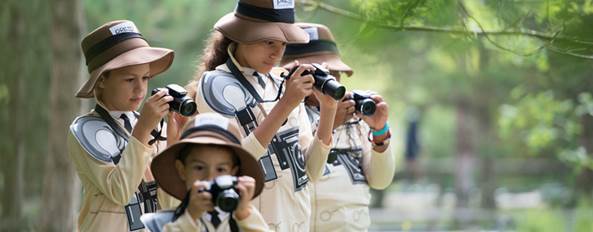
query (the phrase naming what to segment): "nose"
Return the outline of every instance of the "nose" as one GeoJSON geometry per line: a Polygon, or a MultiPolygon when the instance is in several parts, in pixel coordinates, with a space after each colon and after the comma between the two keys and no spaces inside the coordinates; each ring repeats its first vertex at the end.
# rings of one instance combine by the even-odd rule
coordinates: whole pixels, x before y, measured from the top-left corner
{"type": "Polygon", "coordinates": [[[208,174],[207,179],[211,181],[216,177],[216,170],[214,169],[210,169],[208,172],[208,174]]]}
{"type": "Polygon", "coordinates": [[[145,83],[143,82],[142,78],[138,78],[134,83],[134,89],[133,89],[135,94],[142,93],[144,93],[145,92],[147,87],[145,83]]]}

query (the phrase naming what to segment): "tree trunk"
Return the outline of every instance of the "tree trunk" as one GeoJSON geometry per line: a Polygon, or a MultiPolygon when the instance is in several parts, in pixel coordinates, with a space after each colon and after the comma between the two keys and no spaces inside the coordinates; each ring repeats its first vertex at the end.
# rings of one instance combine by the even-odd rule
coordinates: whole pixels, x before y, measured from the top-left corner
{"type": "Polygon", "coordinates": [[[40,225],[45,231],[72,231],[75,224],[75,216],[78,208],[77,203],[80,196],[80,189],[73,166],[68,155],[66,137],[70,123],[79,110],[79,101],[73,96],[78,86],[81,58],[79,48],[81,29],[79,22],[81,6],[78,0],[54,0],[51,8],[52,29],[51,33],[52,55],[52,72],[50,84],[50,91],[49,130],[48,135],[49,143],[49,152],[45,161],[45,173],[43,185],[42,210],[40,225]]]}
{"type": "MultiPolygon", "coordinates": [[[[593,153],[593,116],[589,115],[582,115],[581,118],[581,123],[583,130],[580,141],[581,145],[585,148],[587,154],[590,158],[593,153]]],[[[576,183],[576,190],[579,195],[576,196],[583,196],[588,197],[592,196],[593,192],[593,170],[587,169],[583,169],[581,173],[577,176],[576,183]]]]}
{"type": "Polygon", "coordinates": [[[465,208],[469,207],[469,200],[471,188],[473,187],[473,178],[474,154],[473,135],[471,131],[471,123],[468,103],[460,101],[456,105],[456,123],[457,127],[456,136],[456,146],[457,154],[456,152],[455,184],[456,206],[458,208],[465,208]]]}
{"type": "Polygon", "coordinates": [[[5,231],[16,231],[24,229],[23,222],[22,206],[23,200],[23,171],[25,154],[24,124],[22,114],[22,108],[23,100],[22,96],[24,84],[23,81],[24,75],[20,61],[24,63],[21,55],[26,46],[23,43],[26,32],[25,17],[22,5],[15,1],[10,1],[5,5],[8,7],[9,19],[6,36],[2,41],[7,43],[10,41],[11,45],[3,56],[8,58],[2,58],[6,65],[6,76],[1,78],[6,80],[9,93],[8,106],[6,111],[8,122],[9,120],[7,133],[11,136],[11,142],[5,144],[7,154],[4,156],[2,174],[4,180],[2,199],[2,209],[0,225],[0,230],[5,231]]]}

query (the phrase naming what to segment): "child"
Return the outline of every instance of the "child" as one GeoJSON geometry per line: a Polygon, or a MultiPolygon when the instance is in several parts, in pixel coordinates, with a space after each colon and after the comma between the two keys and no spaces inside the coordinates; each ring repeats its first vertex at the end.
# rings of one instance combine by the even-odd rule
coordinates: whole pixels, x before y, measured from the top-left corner
{"type": "Polygon", "coordinates": [[[268,231],[267,226],[258,211],[250,203],[251,199],[258,196],[262,191],[264,178],[256,160],[251,154],[241,147],[239,128],[228,119],[212,113],[202,113],[187,124],[180,141],[159,154],[153,161],[151,166],[154,177],[164,190],[184,202],[174,211],[165,211],[154,214],[147,214],[142,216],[142,220],[151,231],[205,231],[268,231]],[[231,176],[237,176],[235,187],[239,196],[239,202],[235,210],[231,213],[224,211],[224,207],[213,204],[213,195],[207,190],[214,189],[208,181],[216,180],[219,187],[224,180],[231,180],[231,176]]]}
{"type": "MultiPolygon", "coordinates": [[[[375,189],[384,189],[391,183],[395,169],[394,158],[389,149],[390,132],[387,124],[388,114],[388,106],[379,95],[371,95],[371,99],[376,103],[375,113],[369,116],[356,113],[354,100],[346,100],[339,103],[334,125],[333,142],[334,146],[330,154],[324,176],[311,187],[312,210],[310,231],[366,231],[370,225],[370,219],[368,209],[370,202],[370,196],[369,187],[375,189]],[[372,141],[368,141],[371,134],[372,141]]],[[[352,69],[341,60],[334,38],[329,29],[325,25],[305,23],[297,23],[297,25],[307,31],[311,39],[309,43],[296,46],[288,44],[282,63],[289,64],[297,60],[301,63],[325,63],[331,74],[339,81],[341,73],[346,73],[349,77],[353,73],[352,69]]],[[[319,117],[318,102],[315,96],[308,96],[305,102],[311,121],[315,125],[319,117]]]]}
{"type": "MultiPolygon", "coordinates": [[[[82,184],[84,191],[78,222],[78,231],[119,231],[136,230],[144,228],[138,217],[144,212],[152,212],[159,208],[173,207],[176,203],[174,199],[159,191],[148,168],[151,159],[165,143],[160,133],[164,129],[155,130],[162,119],[169,111],[169,103],[173,98],[162,91],[148,98],[140,113],[135,112],[143,101],[147,93],[148,81],[169,68],[173,60],[173,50],[150,47],[132,21],[119,20],[104,24],[87,35],[81,44],[91,78],[81,87],[76,96],[82,98],[95,98],[96,105],[94,110],[75,119],[71,125],[68,137],[68,150],[82,184]]],[[[176,137],[174,121],[169,117],[170,126],[166,136],[171,139],[176,137]]]]}
{"type": "Polygon", "coordinates": [[[196,78],[196,100],[199,112],[214,112],[237,121],[242,128],[240,139],[244,148],[257,158],[266,175],[266,187],[260,197],[254,200],[254,204],[262,214],[271,229],[278,231],[305,231],[309,229],[310,208],[309,181],[315,182],[321,175],[331,146],[332,127],[337,103],[332,97],[324,95],[313,87],[314,79],[312,75],[300,75],[306,70],[312,71],[313,67],[309,65],[302,65],[286,80],[270,71],[281,61],[286,44],[308,42],[307,33],[293,24],[294,18],[294,1],[290,0],[279,1],[265,0],[240,0],[235,11],[224,16],[214,25],[215,29],[203,55],[201,72],[196,78]],[[314,93],[320,100],[320,123],[316,134],[312,136],[311,129],[303,102],[304,97],[314,93]]]}

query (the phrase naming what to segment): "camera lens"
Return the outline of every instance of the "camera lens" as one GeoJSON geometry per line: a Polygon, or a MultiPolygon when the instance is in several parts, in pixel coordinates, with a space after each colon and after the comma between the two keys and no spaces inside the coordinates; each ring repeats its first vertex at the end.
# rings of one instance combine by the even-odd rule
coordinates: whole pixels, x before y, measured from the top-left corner
{"type": "Polygon", "coordinates": [[[221,192],[217,198],[216,203],[216,204],[220,209],[226,212],[230,212],[234,211],[237,207],[239,202],[239,196],[234,189],[228,189],[221,192]]]}
{"type": "Polygon", "coordinates": [[[363,100],[359,100],[361,101],[357,102],[358,108],[357,110],[361,112],[364,115],[368,115],[366,116],[373,115],[376,109],[376,106],[374,101],[370,99],[365,99],[363,100]]]}
{"type": "Polygon", "coordinates": [[[338,82],[332,79],[327,79],[322,88],[322,91],[326,94],[337,100],[340,100],[345,94],[346,90],[344,86],[343,86],[338,82]]]}
{"type": "Polygon", "coordinates": [[[179,113],[185,116],[189,116],[193,115],[196,111],[197,110],[197,106],[195,102],[193,100],[189,99],[186,100],[180,104],[179,111],[179,113]]]}

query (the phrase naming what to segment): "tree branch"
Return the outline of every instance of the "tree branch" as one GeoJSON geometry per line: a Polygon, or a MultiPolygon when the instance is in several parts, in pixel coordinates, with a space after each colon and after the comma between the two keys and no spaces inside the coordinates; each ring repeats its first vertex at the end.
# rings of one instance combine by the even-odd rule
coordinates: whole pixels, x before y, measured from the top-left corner
{"type": "Polygon", "coordinates": [[[593,46],[593,41],[587,41],[576,38],[554,34],[549,34],[530,29],[508,30],[503,30],[499,31],[493,30],[485,30],[483,29],[478,31],[472,30],[468,30],[461,28],[452,28],[425,26],[395,25],[387,23],[370,20],[356,13],[333,6],[320,1],[310,0],[299,0],[300,3],[313,9],[319,9],[327,11],[331,13],[339,15],[359,21],[365,22],[375,27],[400,31],[436,32],[441,33],[464,35],[487,36],[487,35],[498,36],[526,36],[536,38],[545,41],[565,41],[577,44],[593,46]]]}

